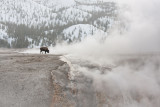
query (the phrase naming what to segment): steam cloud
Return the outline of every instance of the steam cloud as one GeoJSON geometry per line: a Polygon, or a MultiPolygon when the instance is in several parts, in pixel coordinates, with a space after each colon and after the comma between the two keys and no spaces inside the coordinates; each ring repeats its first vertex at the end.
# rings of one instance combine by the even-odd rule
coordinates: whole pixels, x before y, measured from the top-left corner
{"type": "Polygon", "coordinates": [[[69,45],[59,45],[54,49],[56,53],[61,53],[66,54],[72,63],[76,71],[80,71],[86,76],[93,79],[93,84],[96,90],[103,92],[106,96],[107,100],[106,107],[112,106],[113,107],[159,107],[160,105],[160,56],[158,52],[160,51],[160,12],[158,12],[160,8],[160,0],[121,0],[117,2],[120,8],[119,17],[121,21],[127,25],[127,31],[120,35],[115,28],[112,34],[102,41],[100,35],[96,35],[93,37],[89,37],[80,43],[73,44],[68,46],[69,45]],[[99,69],[90,69],[86,67],[82,66],[81,60],[85,61],[89,61],[93,64],[100,66],[98,67],[107,66],[112,66],[112,71],[105,70],[106,73],[102,75],[99,69]]]}
{"type": "Polygon", "coordinates": [[[120,35],[120,34],[116,32],[118,30],[114,29],[111,35],[106,37],[108,38],[102,43],[101,43],[100,39],[101,39],[100,35],[96,35],[93,39],[93,37],[89,37],[84,41],[83,42],[68,46],[64,47],[63,50],[59,50],[59,49],[58,45],[57,48],[58,52],[62,51],[63,52],[68,53],[81,54],[79,55],[89,56],[94,54],[95,57],[96,53],[98,57],[99,56],[105,54],[105,55],[109,53],[113,54],[130,53],[138,53],[155,52],[159,52],[160,50],[160,22],[160,12],[158,12],[160,8],[160,1],[158,0],[151,0],[153,1],[147,0],[121,0],[117,2],[120,8],[119,17],[121,21],[127,25],[127,31],[120,35]]]}

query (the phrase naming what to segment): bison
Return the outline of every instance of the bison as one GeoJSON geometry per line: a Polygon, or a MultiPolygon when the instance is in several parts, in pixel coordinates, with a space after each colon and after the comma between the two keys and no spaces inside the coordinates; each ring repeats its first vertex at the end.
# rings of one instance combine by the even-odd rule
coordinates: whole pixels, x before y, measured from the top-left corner
{"type": "Polygon", "coordinates": [[[40,49],[40,53],[41,55],[41,51],[43,53],[42,51],[45,51],[45,55],[47,51],[47,53],[49,53],[49,49],[46,47],[41,47],[40,49]]]}

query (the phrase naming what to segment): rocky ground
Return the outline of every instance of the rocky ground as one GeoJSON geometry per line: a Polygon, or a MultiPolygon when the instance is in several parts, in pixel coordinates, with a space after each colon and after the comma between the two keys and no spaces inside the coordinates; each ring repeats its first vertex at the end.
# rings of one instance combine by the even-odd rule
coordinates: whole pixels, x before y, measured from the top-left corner
{"type": "Polygon", "coordinates": [[[53,106],[52,102],[54,94],[54,87],[51,75],[51,72],[64,64],[64,62],[59,60],[59,55],[48,55],[42,54],[44,55],[36,54],[22,54],[15,52],[17,50],[11,50],[1,49],[0,52],[0,106],[3,107],[50,107],[52,104],[53,106]]]}
{"type": "Polygon", "coordinates": [[[142,55],[121,56],[117,58],[118,60],[113,63],[117,66],[108,66],[110,65],[103,66],[97,65],[93,63],[82,60],[77,59],[77,60],[68,59],[62,55],[46,54],[37,54],[17,53],[21,50],[9,49],[0,49],[0,107],[118,107],[125,107],[126,103],[126,99],[131,98],[127,104],[131,104],[136,102],[136,105],[142,105],[138,107],[145,107],[141,101],[145,98],[149,103],[155,107],[159,107],[159,103],[155,100],[160,98],[155,95],[160,92],[152,91],[147,91],[148,87],[159,90],[159,80],[160,56],[159,54],[151,55],[142,55]],[[147,88],[145,88],[140,84],[143,84],[143,81],[151,81],[153,79],[156,85],[152,86],[151,82],[146,83],[147,88]],[[133,85],[134,90],[126,87],[130,87],[133,85]],[[138,93],[142,89],[145,93],[138,93]],[[135,80],[129,79],[137,77],[135,80]],[[120,85],[124,82],[125,80],[125,85],[120,85]],[[151,75],[150,79],[146,78],[151,75]],[[118,75],[118,80],[113,77],[117,77],[118,75]],[[98,73],[94,72],[96,71],[101,71],[98,73]],[[152,96],[152,100],[150,100],[150,96],[152,96]],[[156,94],[152,93],[155,92],[156,94]]]}
{"type": "Polygon", "coordinates": [[[18,53],[19,50],[11,49],[10,50],[4,49],[0,49],[0,107],[83,107],[88,107],[93,106],[91,107],[97,106],[97,101],[101,101],[100,100],[96,100],[97,96],[99,97],[100,93],[95,93],[93,88],[91,84],[90,84],[92,81],[81,75],[82,76],[78,76],[74,79],[75,80],[71,79],[70,68],[68,64],[68,63],[62,61],[59,59],[63,56],[59,55],[43,54],[30,54],[18,53]]]}

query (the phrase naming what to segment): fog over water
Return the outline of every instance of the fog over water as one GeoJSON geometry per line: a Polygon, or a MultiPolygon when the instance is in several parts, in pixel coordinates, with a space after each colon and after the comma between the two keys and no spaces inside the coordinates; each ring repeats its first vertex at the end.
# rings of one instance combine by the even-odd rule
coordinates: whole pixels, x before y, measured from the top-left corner
{"type": "Polygon", "coordinates": [[[80,72],[89,78],[92,78],[95,90],[102,92],[106,97],[106,107],[160,107],[160,53],[159,55],[160,47],[160,11],[160,0],[121,0],[117,2],[120,8],[119,17],[127,26],[127,30],[122,34],[117,33],[116,29],[113,30],[111,35],[104,40],[103,41],[100,35],[96,35],[93,37],[90,36],[83,41],[82,42],[68,45],[64,44],[57,45],[57,46],[49,50],[54,54],[65,54],[65,56],[71,63],[74,69],[74,73],[80,72]],[[94,65],[94,68],[89,68],[90,65],[94,65]]]}

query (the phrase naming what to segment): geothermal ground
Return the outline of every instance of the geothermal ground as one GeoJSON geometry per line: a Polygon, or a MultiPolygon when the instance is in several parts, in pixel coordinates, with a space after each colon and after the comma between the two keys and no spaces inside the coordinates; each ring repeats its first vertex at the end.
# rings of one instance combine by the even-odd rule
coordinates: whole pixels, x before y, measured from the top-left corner
{"type": "Polygon", "coordinates": [[[51,72],[64,64],[64,62],[59,60],[59,55],[52,55],[26,54],[22,54],[15,52],[17,50],[8,50],[4,49],[0,51],[0,106],[3,107],[51,107],[52,103],[53,103],[54,89],[54,85],[52,79],[51,72]]]}
{"type": "Polygon", "coordinates": [[[11,50],[4,49],[0,49],[0,107],[152,107],[159,107],[160,95],[159,75],[160,61],[160,54],[150,55],[131,55],[116,57],[114,57],[114,60],[111,65],[107,64],[102,65],[94,63],[89,61],[71,57],[65,57],[61,55],[47,54],[36,54],[18,53],[19,50],[9,49],[11,50]]]}
{"type": "Polygon", "coordinates": [[[39,54],[30,54],[18,53],[18,52],[23,50],[15,50],[13,49],[9,50],[5,49],[1,49],[0,52],[0,107],[80,107],[84,106],[87,107],[92,106],[97,106],[96,97],[96,95],[91,84],[90,85],[91,81],[84,77],[77,78],[76,80],[71,79],[70,67],[69,67],[68,63],[62,61],[59,59],[63,56],[59,55],[39,54]],[[79,86],[76,86],[78,82],[79,86]]]}

